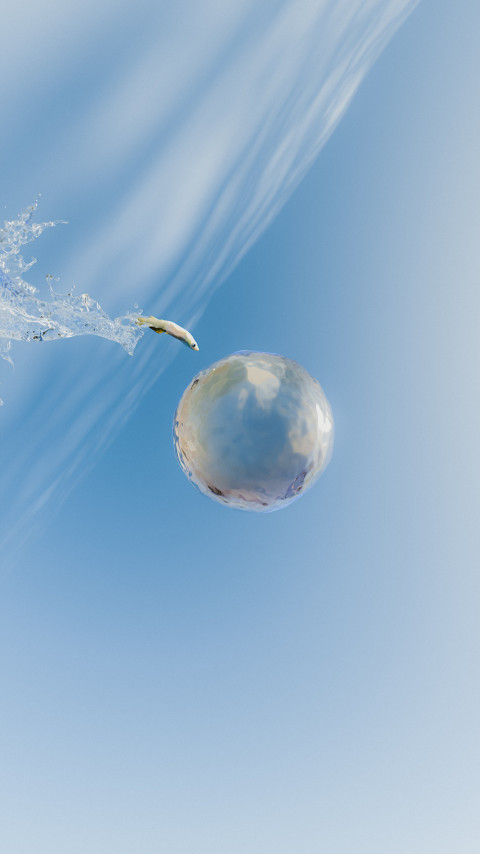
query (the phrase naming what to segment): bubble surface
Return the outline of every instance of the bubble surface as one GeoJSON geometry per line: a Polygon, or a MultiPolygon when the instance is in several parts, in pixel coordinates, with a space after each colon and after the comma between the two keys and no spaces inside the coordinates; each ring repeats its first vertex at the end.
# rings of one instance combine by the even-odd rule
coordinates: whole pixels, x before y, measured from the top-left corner
{"type": "Polygon", "coordinates": [[[206,496],[234,508],[262,512],[275,510],[286,505],[308,489],[318,478],[329,462],[333,448],[334,424],[330,406],[319,383],[299,364],[281,355],[259,352],[243,351],[226,357],[197,374],[182,396],[174,418],[174,444],[179,463],[187,476],[206,496]]]}

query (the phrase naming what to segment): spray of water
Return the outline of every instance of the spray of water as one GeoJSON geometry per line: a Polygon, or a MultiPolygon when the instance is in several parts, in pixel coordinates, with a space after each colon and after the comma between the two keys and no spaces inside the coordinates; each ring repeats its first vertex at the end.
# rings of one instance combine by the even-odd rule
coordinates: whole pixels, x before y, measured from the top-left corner
{"type": "Polygon", "coordinates": [[[80,335],[94,335],[120,343],[131,356],[136,344],[143,333],[134,325],[139,311],[111,319],[96,301],[86,293],[76,294],[74,290],[67,293],[56,292],[53,286],[53,276],[47,276],[49,299],[42,299],[37,289],[23,279],[23,275],[37,262],[35,258],[26,263],[21,253],[22,247],[39,237],[45,229],[60,224],[56,222],[35,223],[33,217],[39,203],[35,202],[18,216],[17,220],[5,221],[0,233],[0,356],[12,362],[9,352],[11,341],[52,341],[80,335]]]}

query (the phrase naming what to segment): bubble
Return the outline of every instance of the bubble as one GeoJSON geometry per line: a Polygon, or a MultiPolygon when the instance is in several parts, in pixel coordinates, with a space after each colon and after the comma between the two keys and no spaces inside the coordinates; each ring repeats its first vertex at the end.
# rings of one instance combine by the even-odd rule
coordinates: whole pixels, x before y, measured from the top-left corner
{"type": "Polygon", "coordinates": [[[334,426],[331,409],[320,385],[301,365],[281,355],[260,352],[242,351],[224,358],[197,374],[182,396],[174,418],[174,443],[179,462],[187,477],[208,497],[234,508],[252,511],[272,511],[285,506],[309,488],[318,478],[329,462],[333,448],[334,426]]]}

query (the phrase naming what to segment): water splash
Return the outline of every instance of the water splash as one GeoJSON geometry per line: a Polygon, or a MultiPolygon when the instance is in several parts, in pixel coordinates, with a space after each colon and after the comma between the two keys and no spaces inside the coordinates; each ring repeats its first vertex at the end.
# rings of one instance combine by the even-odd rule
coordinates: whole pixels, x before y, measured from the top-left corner
{"type": "Polygon", "coordinates": [[[134,312],[111,319],[97,301],[86,293],[76,294],[73,288],[69,293],[55,292],[53,285],[53,276],[47,275],[49,298],[43,300],[38,290],[22,277],[36,262],[35,258],[26,263],[21,253],[22,247],[38,238],[45,229],[58,225],[60,221],[37,223],[32,220],[38,205],[38,201],[20,213],[16,220],[6,221],[0,231],[0,356],[13,364],[10,354],[11,340],[40,342],[58,340],[80,335],[95,335],[121,344],[130,356],[143,332],[134,325],[139,312],[134,312]]]}

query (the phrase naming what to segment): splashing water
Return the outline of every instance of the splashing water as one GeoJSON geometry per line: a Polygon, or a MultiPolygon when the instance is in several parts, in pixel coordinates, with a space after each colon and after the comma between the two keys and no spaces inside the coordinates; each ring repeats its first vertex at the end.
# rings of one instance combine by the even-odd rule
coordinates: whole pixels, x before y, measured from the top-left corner
{"type": "Polygon", "coordinates": [[[20,253],[22,247],[39,237],[45,229],[56,226],[58,222],[37,223],[32,221],[38,203],[37,201],[19,215],[18,219],[5,222],[0,232],[0,356],[12,363],[9,353],[11,340],[28,341],[49,341],[68,338],[79,335],[94,335],[120,343],[131,356],[136,344],[143,333],[135,324],[138,313],[132,313],[112,319],[104,312],[99,303],[87,294],[57,293],[52,286],[53,276],[47,276],[49,287],[50,299],[42,300],[37,289],[23,279],[23,274],[36,263],[36,258],[26,263],[20,253]]]}

